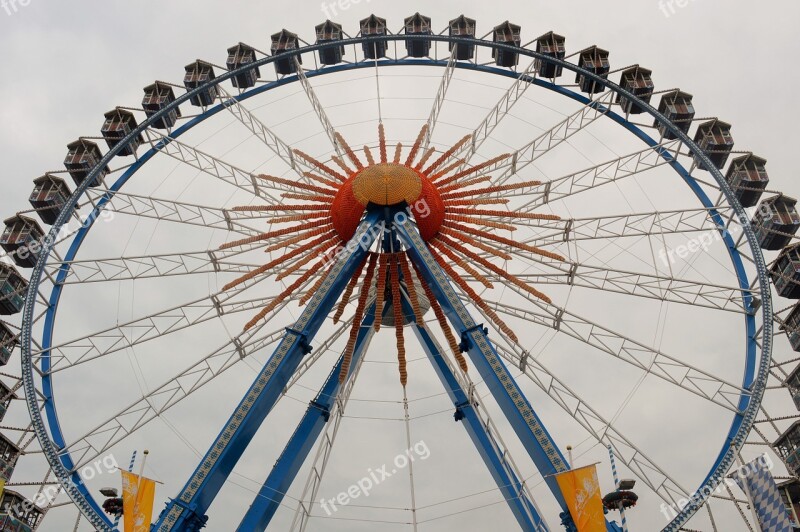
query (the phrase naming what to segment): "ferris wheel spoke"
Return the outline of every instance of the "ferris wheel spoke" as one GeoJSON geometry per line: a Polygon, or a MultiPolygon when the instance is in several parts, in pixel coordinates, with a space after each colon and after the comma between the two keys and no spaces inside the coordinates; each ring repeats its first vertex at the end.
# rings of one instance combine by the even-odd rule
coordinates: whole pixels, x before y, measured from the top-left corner
{"type": "Polygon", "coordinates": [[[679,500],[688,496],[689,492],[670,476],[666,469],[656,463],[634,443],[617,429],[607,419],[594,409],[579,395],[550,371],[540,360],[531,356],[518,345],[506,337],[502,331],[497,331],[506,345],[495,344],[499,354],[508,362],[519,369],[573,419],[580,424],[587,433],[599,443],[612,447],[618,460],[622,461],[633,473],[664,501],[670,504],[676,504],[679,500]]]}
{"type": "Polygon", "coordinates": [[[591,124],[608,112],[611,101],[611,92],[604,94],[597,100],[588,103],[579,110],[540,135],[535,139],[516,151],[511,158],[496,163],[485,170],[488,173],[503,169],[503,173],[499,176],[492,179],[492,185],[500,186],[506,183],[514,176],[591,124]]]}
{"type": "Polygon", "coordinates": [[[145,138],[152,148],[210,176],[225,183],[235,187],[259,198],[266,203],[274,205],[281,204],[283,200],[278,196],[274,195],[270,190],[281,192],[293,192],[290,188],[283,187],[278,184],[256,179],[255,175],[213,156],[185,143],[152,129],[147,129],[145,133],[145,138]]]}
{"type": "Polygon", "coordinates": [[[517,78],[473,132],[473,139],[471,143],[467,143],[454,153],[454,157],[462,155],[465,160],[463,167],[468,165],[478,150],[511,111],[515,104],[520,100],[531,85],[530,80],[535,70],[535,59],[528,66],[517,78]]]}
{"type": "MultiPolygon", "coordinates": [[[[32,361],[37,367],[46,355],[49,359],[50,365],[49,374],[61,372],[100,358],[182,331],[218,318],[222,316],[261,308],[271,301],[272,297],[243,300],[235,300],[237,296],[266,278],[261,278],[244,284],[232,290],[222,291],[121,324],[100,331],[96,331],[79,338],[53,346],[46,350],[32,352],[32,361]]],[[[297,301],[297,297],[287,298],[287,301],[297,301]]],[[[313,281],[306,281],[306,286],[313,281]]]]}
{"type": "Polygon", "coordinates": [[[484,301],[495,311],[552,329],[561,334],[571,337],[644,372],[735,413],[739,414],[738,402],[743,395],[749,395],[750,391],[714,375],[707,371],[692,366],[675,357],[569,312],[555,305],[544,303],[527,296],[527,293],[513,286],[507,288],[513,290],[537,307],[539,311],[533,311],[486,299],[484,301]]]}
{"type": "MultiPolygon", "coordinates": [[[[260,352],[277,343],[285,333],[285,329],[281,328],[268,333],[261,332],[265,325],[261,325],[241,333],[225,343],[200,361],[167,380],[160,386],[98,424],[91,430],[64,448],[62,452],[72,454],[76,471],[106,453],[152,421],[162,415],[219,376],[255,353],[260,352]]],[[[315,349],[313,354],[306,359],[286,385],[284,395],[327,353],[352,323],[352,318],[342,323],[315,349]]],[[[273,315],[285,309],[288,303],[283,303],[274,311],[273,315]]]]}
{"type": "MultiPolygon", "coordinates": [[[[695,208],[691,209],[657,212],[635,213],[623,215],[549,221],[519,220],[517,224],[540,229],[540,233],[523,240],[523,242],[540,246],[554,245],[569,242],[604,239],[616,239],[632,237],[650,237],[673,234],[690,234],[714,231],[718,235],[723,228],[716,224],[710,213],[710,209],[695,208]]],[[[722,214],[733,208],[714,208],[718,213],[722,214]]],[[[699,250],[701,244],[695,242],[699,250]]]]}
{"type": "Polygon", "coordinates": [[[324,108],[313,87],[305,74],[305,72],[297,57],[294,58],[295,65],[295,69],[299,81],[310,102],[315,113],[326,135],[330,141],[336,152],[341,157],[345,155],[340,140],[336,137],[336,132],[324,108]]]}
{"type": "MultiPolygon", "coordinates": [[[[514,209],[517,213],[530,213],[547,204],[593,190],[603,185],[618,182],[622,180],[668,164],[676,157],[682,142],[675,140],[671,141],[665,140],[659,145],[643,149],[571,174],[547,181],[540,185],[523,188],[516,192],[503,192],[502,197],[511,197],[523,194],[531,199],[524,204],[514,209]]],[[[491,197],[497,194],[491,194],[486,197],[491,197]]]]}
{"type": "Polygon", "coordinates": [[[457,63],[458,44],[455,44],[451,51],[450,57],[444,70],[436,96],[434,98],[432,108],[427,121],[423,141],[420,148],[423,152],[427,151],[431,143],[433,134],[437,124],[439,116],[445,103],[448,91],[451,84],[457,63]]]}
{"type": "MultiPolygon", "coordinates": [[[[261,233],[262,231],[230,216],[228,211],[219,208],[160,198],[132,194],[121,192],[115,192],[110,202],[103,207],[104,211],[120,214],[129,215],[217,230],[221,230],[251,236],[261,233]]],[[[90,189],[87,193],[91,199],[99,199],[106,194],[101,191],[95,191],[90,189]]]]}
{"type": "MultiPolygon", "coordinates": [[[[541,284],[558,284],[612,292],[651,299],[739,313],[747,313],[751,311],[745,307],[745,298],[753,294],[756,290],[744,290],[738,287],[719,285],[700,281],[615,269],[605,266],[592,265],[575,262],[570,263],[542,262],[557,270],[537,273],[515,273],[514,276],[532,285],[541,284]]],[[[485,270],[481,272],[492,281],[500,283],[506,282],[502,277],[492,272],[485,270]]],[[[470,276],[465,274],[464,279],[476,280],[470,276]]]]}
{"type": "Polygon", "coordinates": [[[64,263],[58,262],[46,265],[46,274],[55,277],[65,264],[69,266],[69,271],[62,285],[132,280],[212,273],[233,273],[244,274],[259,266],[257,264],[237,263],[219,260],[212,251],[199,251],[182,253],[133,256],[102,259],[78,260],[64,263]]]}

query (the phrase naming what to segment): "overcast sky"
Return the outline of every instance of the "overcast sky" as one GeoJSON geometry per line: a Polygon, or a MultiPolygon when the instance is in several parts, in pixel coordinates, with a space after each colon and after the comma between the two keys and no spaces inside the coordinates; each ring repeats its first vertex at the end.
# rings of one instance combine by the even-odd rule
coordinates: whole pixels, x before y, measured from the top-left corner
{"type": "MultiPolygon", "coordinates": [[[[266,52],[270,35],[284,27],[313,43],[313,27],[329,16],[355,36],[358,21],[373,12],[386,18],[394,31],[416,10],[430,16],[437,31],[461,13],[477,19],[479,36],[507,18],[522,26],[524,43],[551,29],[567,37],[568,54],[595,43],[611,52],[612,69],[638,63],[652,69],[657,90],[678,87],[694,94],[698,116],[718,117],[732,124],[737,149],[751,150],[769,160],[770,188],[796,197],[800,193],[795,158],[799,112],[793,102],[799,76],[791,69],[800,53],[796,32],[800,4],[786,0],[764,3],[712,0],[633,0],[546,2],[541,0],[453,1],[418,3],[367,0],[333,5],[316,1],[219,3],[205,0],[161,2],[18,0],[0,4],[0,40],[3,76],[0,85],[0,159],[4,163],[0,205],[7,216],[27,208],[32,179],[62,166],[66,144],[81,136],[98,136],[103,113],[118,105],[139,108],[143,87],[157,79],[181,83],[184,65],[199,57],[223,65],[226,48],[241,41],[266,52]]],[[[692,489],[703,480],[730,421],[653,379],[643,381],[626,367],[608,368],[599,356],[585,356],[578,345],[510,319],[525,346],[586,394],[607,417],[617,416],[632,438],[692,489]]],[[[422,531],[511,530],[516,524],[462,428],[452,421],[452,407],[421,351],[411,350],[412,442],[424,442],[431,456],[413,469],[422,531]]],[[[64,373],[58,383],[59,411],[67,435],[78,436],[235,334],[254,311],[64,373]]],[[[547,292],[574,312],[618,328],[737,382],[742,377],[741,320],[737,315],[708,318],[698,310],[679,306],[652,306],[552,287],[547,292]]],[[[179,490],[270,352],[261,351],[112,451],[124,468],[133,450],[151,449],[148,475],[158,479],[157,510],[179,490]]],[[[320,496],[332,498],[378,466],[390,462],[406,446],[392,332],[386,330],[376,339],[353,396],[320,496]]],[[[207,276],[155,281],[97,285],[65,295],[56,336],[64,341],[215,291],[230,278],[207,276]]],[[[273,412],[211,511],[209,530],[233,530],[337,355],[334,348],[273,412]]],[[[120,217],[95,229],[82,258],[212,249],[234,237],[219,231],[201,233],[120,217]]],[[[358,72],[314,80],[334,124],[357,146],[376,141],[374,78],[358,72]]],[[[390,138],[410,143],[428,113],[441,71],[421,68],[383,73],[384,111],[390,138]]],[[[681,189],[653,178],[677,179],[663,171],[628,188],[551,209],[561,216],[594,216],[675,208],[696,208],[681,189]]],[[[408,476],[400,475],[331,520],[315,519],[308,530],[410,530],[408,476]]],[[[319,156],[331,151],[300,88],[293,85],[251,100],[247,105],[289,142],[319,156]]],[[[506,78],[458,73],[434,144],[445,148],[476,125],[512,81],[506,78]]],[[[226,114],[189,136],[188,142],[254,171],[288,175],[286,170],[226,114]]],[[[496,140],[486,143],[482,159],[520,146],[578,107],[532,87],[496,140]]],[[[130,191],[226,208],[253,200],[195,182],[197,174],[170,160],[160,160],[130,191]]],[[[590,136],[577,140],[562,154],[530,170],[530,178],[556,177],[642,148],[613,127],[599,124],[590,136]]],[[[613,489],[606,453],[529,382],[523,387],[561,448],[575,444],[580,463],[600,462],[602,489],[613,489]]],[[[510,429],[502,434],[552,526],[557,527],[555,506],[510,429]]],[[[642,487],[643,503],[628,516],[633,530],[654,531],[666,524],[655,495],[642,487]]],[[[631,266],[639,248],[592,248],[589,242],[580,252],[621,269],[631,266]]],[[[276,518],[277,530],[287,530],[309,470],[304,467],[276,518]]],[[[745,530],[732,505],[720,505],[716,516],[720,530],[745,530]]],[[[42,467],[36,455],[21,461],[14,481],[38,481],[42,467]]],[[[55,510],[41,530],[63,530],[74,524],[74,511],[55,510]]],[[[704,259],[686,264],[690,274],[725,275],[729,268],[704,259]]],[[[781,416],[796,413],[787,396],[769,398],[781,416]]],[[[294,305],[263,332],[289,325],[299,312],[294,305]]],[[[25,425],[25,407],[19,402],[3,425],[25,425]]],[[[116,475],[106,472],[91,488],[118,484],[116,475]]],[[[782,336],[775,347],[778,359],[792,358],[782,336]]],[[[690,528],[711,530],[705,517],[690,528]]],[[[507,294],[496,291],[485,296],[496,302],[507,294]]],[[[16,357],[8,371],[18,374],[16,357]]],[[[487,404],[497,422],[498,408],[487,404]]],[[[711,254],[724,258],[722,247],[711,254]]]]}

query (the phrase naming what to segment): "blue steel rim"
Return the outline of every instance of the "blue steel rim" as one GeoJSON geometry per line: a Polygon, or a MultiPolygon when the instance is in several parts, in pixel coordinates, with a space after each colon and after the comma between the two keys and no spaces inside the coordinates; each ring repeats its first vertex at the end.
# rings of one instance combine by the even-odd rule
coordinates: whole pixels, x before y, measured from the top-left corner
{"type": "MultiPolygon", "coordinates": [[[[440,35],[386,35],[348,38],[341,41],[315,44],[260,59],[234,70],[223,73],[214,79],[178,97],[169,105],[146,119],[104,156],[66,203],[49,233],[40,257],[31,273],[29,294],[38,291],[44,269],[58,233],[91,183],[119,152],[155,122],[199,93],[237,75],[276,61],[339,46],[352,44],[422,40],[479,46],[511,52],[560,66],[567,70],[580,74],[623,97],[632,100],[684,144],[713,176],[739,220],[751,251],[758,276],[763,324],[761,358],[757,361],[756,321],[753,313],[746,313],[747,349],[743,387],[752,392],[740,395],[739,409],[720,454],[692,500],[663,530],[676,531],[695,513],[728,471],[751,429],[763,396],[771,359],[773,316],[769,277],[764,258],[745,211],[734,195],[723,175],[688,135],[679,129],[653,106],[638,99],[633,93],[598,75],[570,63],[522,47],[471,38],[440,35]]],[[[22,376],[32,423],[51,468],[77,506],[92,524],[109,530],[112,525],[76,473],[68,473],[74,463],[69,453],[59,454],[56,444],[63,448],[63,439],[53,397],[52,377],[47,372],[54,320],[63,286],[58,284],[69,272],[69,254],[61,267],[52,293],[45,323],[42,363],[42,388],[49,425],[53,433],[52,440],[44,425],[35,391],[32,358],[32,329],[35,298],[25,298],[21,336],[22,376]]],[[[75,238],[69,251],[73,258],[101,210],[132,175],[159,150],[151,149],[127,170],[103,197],[75,238]]],[[[307,77],[376,66],[446,66],[448,61],[428,59],[384,59],[339,65],[306,72],[307,77]]],[[[724,221],[696,180],[668,154],[660,150],[695,193],[720,228],[724,228],[724,221]]],[[[749,308],[752,301],[747,275],[740,255],[730,235],[724,233],[724,239],[749,308]]],[[[527,77],[530,82],[583,103],[591,102],[590,98],[535,77],[527,77]]],[[[455,67],[519,79],[519,72],[494,67],[456,62],[455,67]]],[[[651,146],[659,145],[655,140],[618,114],[608,111],[606,115],[651,146]]],[[[283,78],[233,97],[238,101],[298,80],[296,75],[283,78]]],[[[174,131],[169,138],[175,138],[226,107],[220,103],[174,131]]]]}

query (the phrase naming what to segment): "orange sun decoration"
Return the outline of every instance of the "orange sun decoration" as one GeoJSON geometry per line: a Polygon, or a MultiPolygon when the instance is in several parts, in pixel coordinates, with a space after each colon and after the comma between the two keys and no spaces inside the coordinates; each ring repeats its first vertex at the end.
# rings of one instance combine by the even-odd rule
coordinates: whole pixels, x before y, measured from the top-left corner
{"type": "MultiPolygon", "coordinates": [[[[491,186],[491,177],[479,173],[512,156],[505,154],[474,166],[455,156],[473,138],[469,134],[429,163],[436,153],[434,147],[420,152],[428,127],[423,127],[404,161],[402,144],[395,145],[393,159],[389,160],[384,126],[379,124],[379,158],[364,145],[365,164],[339,133],[336,137],[347,158],[331,157],[335,168],[295,149],[294,154],[317,170],[303,173],[306,182],[264,175],[257,176],[260,180],[287,187],[282,198],[300,202],[292,204],[235,207],[236,212],[254,212],[268,216],[269,224],[287,226],[226,244],[220,249],[228,249],[263,242],[267,253],[280,251],[277,258],[226,285],[226,291],[254,279],[275,274],[275,280],[282,280],[298,272],[297,278],[246,324],[245,329],[251,329],[289,297],[298,296],[301,305],[305,304],[322,284],[330,270],[335,253],[354,236],[369,204],[385,206],[406,204],[429,251],[446,274],[464,293],[503,333],[516,343],[516,335],[475,291],[456,269],[461,270],[488,289],[493,287],[490,277],[503,280],[549,303],[548,297],[496,264],[492,259],[512,260],[512,256],[503,250],[513,249],[561,261],[561,256],[496,234],[488,229],[514,231],[514,219],[559,220],[557,216],[488,209],[481,206],[509,204],[498,193],[539,185],[537,181],[498,186],[491,186]]],[[[401,285],[408,293],[416,320],[425,327],[422,315],[431,308],[459,365],[466,372],[467,365],[456,338],[430,288],[403,251],[387,254],[379,241],[352,277],[333,316],[335,324],[341,319],[353,295],[357,292],[357,303],[340,377],[343,382],[349,370],[359,329],[374,286],[377,308],[382,308],[385,300],[399,301],[401,285]]],[[[403,315],[401,306],[395,304],[390,317],[396,332],[401,384],[405,387],[407,378],[403,329],[414,317],[403,315]]],[[[381,313],[376,312],[375,331],[382,326],[381,313]]]]}

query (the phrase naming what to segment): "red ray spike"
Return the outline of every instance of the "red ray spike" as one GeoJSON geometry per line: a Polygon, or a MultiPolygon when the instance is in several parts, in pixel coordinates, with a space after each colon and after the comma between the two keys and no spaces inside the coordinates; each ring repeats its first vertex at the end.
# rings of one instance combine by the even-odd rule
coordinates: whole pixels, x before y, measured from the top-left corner
{"type": "Polygon", "coordinates": [[[379,253],[379,260],[376,301],[376,315],[373,327],[376,332],[381,328],[382,316],[385,297],[386,282],[388,273],[387,254],[385,253],[379,253]]]}
{"type": "Polygon", "coordinates": [[[498,236],[491,233],[453,222],[444,222],[443,226],[459,231],[461,231],[519,249],[542,256],[561,261],[567,260],[562,256],[521,242],[517,242],[513,240],[498,236]]]}
{"type": "Polygon", "coordinates": [[[470,250],[445,236],[442,236],[441,241],[455,250],[488,269],[537,298],[549,304],[553,302],[549,297],[525,283],[515,276],[512,275],[471,251],[470,250]]]}
{"type": "Polygon", "coordinates": [[[398,143],[395,149],[395,153],[393,163],[395,164],[399,164],[401,159],[402,151],[403,146],[402,143],[398,143]]]}
{"type": "Polygon", "coordinates": [[[282,249],[286,249],[290,246],[297,244],[312,237],[321,235],[326,231],[332,229],[332,225],[327,225],[322,227],[283,241],[274,244],[263,251],[266,253],[270,253],[282,249]]]}
{"type": "Polygon", "coordinates": [[[430,147],[425,153],[422,158],[417,164],[414,168],[419,171],[427,162],[430,158],[436,151],[435,147],[430,147]]]}
{"type": "Polygon", "coordinates": [[[245,325],[244,330],[247,331],[253,327],[264,318],[290,295],[298,289],[314,275],[325,265],[325,261],[320,261],[306,272],[274,299],[260,312],[249,322],[245,325]]]}
{"type": "Polygon", "coordinates": [[[331,160],[335,163],[344,171],[346,175],[351,176],[357,172],[350,168],[344,160],[337,156],[331,156],[331,160]]]}
{"type": "Polygon", "coordinates": [[[459,345],[447,321],[446,317],[428,284],[416,269],[416,265],[414,265],[417,275],[434,312],[441,329],[447,340],[453,354],[459,365],[464,372],[468,372],[468,366],[465,358],[464,358],[459,345]]]}
{"type": "Polygon", "coordinates": [[[437,182],[437,185],[443,186],[453,182],[464,177],[474,174],[494,165],[495,164],[504,160],[512,156],[511,154],[504,154],[472,167],[459,172],[437,182]]]}
{"type": "Polygon", "coordinates": [[[264,273],[272,269],[280,264],[308,251],[318,245],[336,235],[336,231],[332,231],[317,239],[282,256],[256,269],[223,287],[223,291],[227,291],[264,273]]]}
{"type": "Polygon", "coordinates": [[[467,273],[472,276],[487,288],[492,289],[493,285],[489,279],[469,265],[460,257],[451,250],[443,245],[440,240],[444,235],[439,235],[438,237],[430,241],[428,243],[441,253],[443,253],[459,267],[467,273]]]}
{"type": "Polygon", "coordinates": [[[387,145],[386,140],[385,129],[383,123],[379,123],[379,131],[380,153],[381,163],[386,164],[388,160],[387,151],[387,145]]]}
{"type": "Polygon", "coordinates": [[[449,186],[443,187],[438,188],[440,194],[444,194],[455,190],[459,190],[473,185],[485,182],[491,181],[491,176],[486,175],[466,180],[449,186]]]}
{"type": "MultiPolygon", "coordinates": [[[[357,339],[371,287],[375,269],[377,254],[371,254],[358,302],[350,332],[350,336],[343,355],[343,362],[339,376],[339,384],[344,383],[348,375],[357,339]]],[[[378,311],[376,306],[376,316],[381,314],[382,310],[378,311]]]]}
{"type": "Polygon", "coordinates": [[[440,230],[440,234],[449,236],[455,238],[504,260],[512,260],[512,256],[494,247],[485,244],[467,235],[462,234],[443,226],[440,230]]]}
{"type": "Polygon", "coordinates": [[[454,200],[445,201],[443,202],[446,207],[460,206],[475,205],[504,205],[509,203],[509,199],[497,198],[487,198],[483,199],[476,199],[454,200]]]}
{"type": "Polygon", "coordinates": [[[299,150],[295,149],[293,152],[302,159],[316,167],[331,176],[337,179],[343,183],[347,180],[347,177],[343,175],[331,168],[327,165],[305,153],[299,150]]]}
{"type": "Polygon", "coordinates": [[[307,255],[290,266],[283,271],[276,277],[276,281],[280,281],[293,274],[308,263],[318,257],[323,255],[332,248],[340,244],[339,236],[334,236],[314,247],[307,255]]]}
{"type": "Polygon", "coordinates": [[[339,322],[354,291],[367,262],[367,258],[365,258],[358,267],[356,272],[351,279],[343,294],[341,301],[340,301],[336,312],[333,318],[335,324],[339,322]]]}
{"type": "Polygon", "coordinates": [[[538,220],[557,221],[562,219],[559,216],[546,214],[522,213],[510,211],[470,209],[462,209],[455,208],[447,210],[449,213],[482,216],[510,218],[538,220]]]}
{"type": "Polygon", "coordinates": [[[341,134],[337,132],[335,135],[336,139],[343,148],[348,157],[358,170],[363,170],[364,166],[360,159],[359,159],[355,153],[341,134]]]}
{"type": "Polygon", "coordinates": [[[304,221],[324,219],[326,218],[330,221],[330,213],[307,213],[309,214],[304,214],[287,216],[269,219],[271,224],[276,224],[298,222],[304,221]]]}
{"type": "Polygon", "coordinates": [[[462,158],[457,160],[440,171],[430,176],[430,180],[433,182],[457,168],[466,162],[466,160],[462,158]]]}
{"type": "Polygon", "coordinates": [[[330,180],[318,175],[311,172],[303,172],[302,175],[317,182],[333,188],[338,189],[341,184],[330,180]]]}
{"type": "Polygon", "coordinates": [[[397,349],[398,365],[401,385],[405,387],[408,379],[406,355],[404,343],[403,327],[404,323],[404,317],[402,311],[399,277],[399,263],[396,254],[393,254],[391,263],[392,271],[390,279],[395,326],[397,349]]]}
{"type": "Polygon", "coordinates": [[[517,227],[507,224],[468,216],[451,214],[446,214],[447,219],[458,222],[481,226],[491,227],[497,229],[504,230],[512,232],[517,230],[517,227]]]}
{"type": "Polygon", "coordinates": [[[400,271],[402,272],[406,287],[417,324],[424,324],[423,314],[422,314],[418,296],[414,282],[405,253],[398,253],[400,267],[400,271]]]}
{"type": "Polygon", "coordinates": [[[336,194],[336,190],[334,190],[305,183],[298,181],[294,181],[287,179],[274,176],[264,175],[263,174],[256,177],[262,180],[287,185],[296,188],[311,192],[333,196],[336,194]]]}
{"type": "Polygon", "coordinates": [[[500,192],[541,185],[541,181],[529,181],[524,183],[496,186],[492,186],[479,189],[467,190],[460,192],[454,192],[442,195],[442,199],[451,199],[462,198],[485,194],[490,194],[500,192]]]}
{"type": "Polygon", "coordinates": [[[296,193],[284,193],[280,195],[283,198],[293,200],[300,200],[314,202],[331,204],[333,202],[333,198],[329,196],[320,195],[320,196],[311,195],[296,193]]]}
{"type": "Polygon", "coordinates": [[[233,212],[260,212],[285,211],[289,212],[296,211],[319,211],[328,210],[329,208],[325,206],[309,205],[265,205],[261,206],[242,206],[232,208],[233,212]]]}
{"type": "Polygon", "coordinates": [[[513,331],[486,303],[468,284],[438,253],[432,252],[432,255],[440,266],[456,284],[460,286],[465,293],[472,301],[479,308],[499,327],[501,331],[511,338],[516,343],[518,339],[513,331]]]}
{"type": "MultiPolygon", "coordinates": [[[[309,230],[319,230],[319,223],[316,222],[306,224],[265,233],[244,239],[223,244],[219,249],[224,250],[253,243],[294,233],[309,230]]],[[[331,225],[325,230],[329,230],[334,227],[331,225]]]]}
{"type": "Polygon", "coordinates": [[[426,123],[421,129],[409,155],[406,161],[405,166],[411,166],[416,158],[420,149],[421,145],[428,130],[428,126],[426,123]]]}
{"type": "Polygon", "coordinates": [[[452,155],[473,138],[473,134],[469,134],[464,137],[459,141],[452,147],[442,154],[435,162],[425,169],[423,173],[428,175],[434,170],[440,166],[449,159],[452,155]]]}
{"type": "Polygon", "coordinates": [[[365,156],[367,159],[368,163],[371,167],[375,165],[375,161],[371,151],[368,146],[364,146],[363,149],[365,156]]]}

